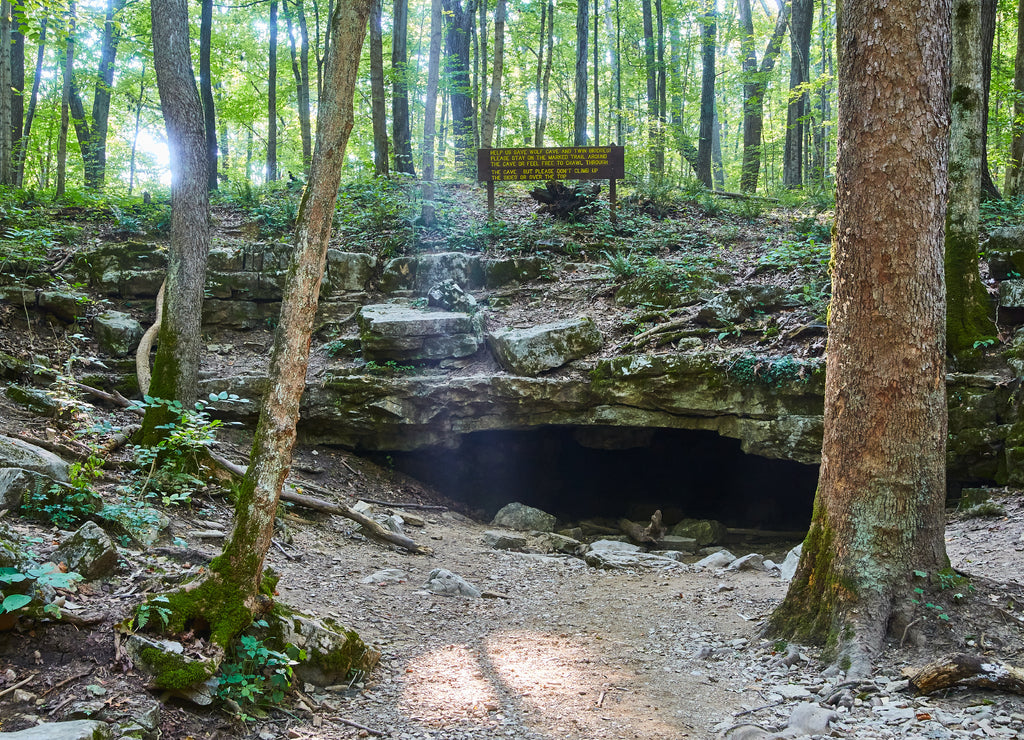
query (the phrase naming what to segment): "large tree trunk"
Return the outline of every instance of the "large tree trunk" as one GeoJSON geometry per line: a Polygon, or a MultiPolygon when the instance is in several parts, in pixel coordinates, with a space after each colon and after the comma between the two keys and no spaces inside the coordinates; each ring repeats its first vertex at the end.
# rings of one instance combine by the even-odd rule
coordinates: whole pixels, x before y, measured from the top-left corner
{"type": "Polygon", "coordinates": [[[294,0],[295,8],[295,17],[298,28],[298,40],[293,32],[293,15],[288,0],[282,0],[287,25],[293,73],[296,84],[296,93],[303,158],[303,175],[308,175],[312,149],[311,128],[310,87],[308,61],[308,33],[302,0],[294,0]]]}
{"type": "Polygon", "coordinates": [[[9,0],[1,0],[0,5],[0,50],[7,50],[0,54],[0,184],[9,185],[13,183],[14,177],[12,146],[13,121],[12,110],[13,99],[12,94],[11,42],[12,36],[11,6],[9,0]]]}
{"type": "Polygon", "coordinates": [[[374,148],[374,168],[376,176],[387,176],[389,172],[388,146],[383,61],[383,42],[381,24],[382,0],[373,0],[369,23],[370,57],[371,104],[371,114],[374,148]]]}
{"type": "MultiPolygon", "coordinates": [[[[312,334],[346,145],[353,125],[353,99],[359,60],[372,0],[339,1],[332,17],[332,41],[325,64],[324,93],[320,101],[316,139],[309,179],[297,216],[295,240],[283,293],[279,323],[271,355],[267,391],[263,397],[249,467],[238,491],[235,508],[235,526],[221,556],[210,565],[214,576],[207,584],[210,591],[228,590],[250,609],[254,608],[265,557],[271,543],[277,506],[283,484],[289,472],[301,397],[304,390],[312,334]]],[[[213,626],[213,636],[223,645],[248,623],[248,617],[222,616],[226,623],[213,626]]]]}
{"type": "Polygon", "coordinates": [[[200,94],[203,107],[208,177],[208,190],[213,191],[218,190],[218,147],[215,106],[211,68],[212,16],[213,0],[201,0],[200,45],[200,94]]]}
{"type": "Polygon", "coordinates": [[[44,15],[41,23],[33,81],[33,85],[25,118],[24,132],[14,151],[17,172],[16,177],[16,185],[20,187],[24,181],[24,167],[27,156],[27,148],[38,100],[42,71],[47,29],[47,19],[44,15]]]}
{"type": "Polygon", "coordinates": [[[431,15],[430,38],[428,52],[428,70],[423,132],[423,142],[422,159],[423,174],[421,219],[425,227],[433,227],[435,220],[434,184],[435,169],[434,164],[434,148],[436,113],[440,72],[440,55],[443,27],[441,0],[431,0],[431,15]]]}
{"type": "Polygon", "coordinates": [[[506,16],[506,0],[497,0],[495,12],[495,34],[494,57],[490,94],[483,123],[482,136],[482,147],[491,148],[494,129],[501,98],[501,91],[504,57],[504,35],[506,16]]]}
{"type": "Polygon", "coordinates": [[[120,36],[120,26],[114,17],[124,8],[125,0],[108,0],[104,23],[101,47],[101,57],[97,74],[92,110],[92,123],[88,149],[89,158],[86,162],[86,185],[95,189],[102,189],[105,181],[108,123],[114,75],[114,67],[120,36]]]}
{"type": "Polygon", "coordinates": [[[393,0],[392,69],[393,76],[392,99],[392,114],[393,142],[396,171],[415,176],[412,150],[408,87],[410,75],[407,53],[408,11],[408,0],[393,0]]]}
{"type": "Polygon", "coordinates": [[[655,13],[657,37],[656,52],[657,50],[656,65],[657,111],[655,127],[654,168],[656,172],[663,173],[665,169],[665,138],[667,115],[666,67],[665,58],[665,27],[662,6],[662,0],[655,0],[655,13]]]}
{"type": "Polygon", "coordinates": [[[993,181],[991,175],[987,152],[988,136],[989,102],[992,72],[992,61],[998,4],[998,0],[980,0],[981,14],[983,94],[982,117],[982,197],[1001,201],[1002,197],[993,181]]]}
{"type": "Polygon", "coordinates": [[[574,121],[574,132],[573,141],[575,146],[586,146],[588,142],[587,126],[588,108],[588,76],[587,72],[588,56],[589,21],[589,0],[577,0],[576,43],[574,121]]]}
{"type": "Polygon", "coordinates": [[[788,25],[789,5],[786,1],[782,6],[772,35],[769,40],[759,68],[757,61],[753,35],[754,31],[750,5],[750,0],[738,0],[740,25],[743,34],[741,45],[743,52],[744,96],[743,150],[741,177],[741,191],[745,193],[756,193],[760,169],[763,126],[764,100],[772,71],[781,52],[781,43],[788,25]]]}
{"type": "Polygon", "coordinates": [[[790,188],[798,188],[803,186],[804,136],[808,123],[806,119],[809,109],[809,93],[803,88],[809,81],[810,42],[814,13],[814,0],[793,0],[792,6],[790,43],[791,47],[790,80],[790,100],[787,110],[787,122],[783,168],[783,186],[790,188]]]}
{"type": "Polygon", "coordinates": [[[947,565],[944,543],[946,409],[945,405],[943,239],[948,178],[950,0],[865,0],[843,3],[838,26],[839,93],[837,202],[826,376],[824,431],[820,478],[811,525],[796,574],[785,599],[770,618],[774,634],[827,644],[850,679],[866,675],[889,627],[903,632],[915,570],[933,574],[947,565]]]}
{"type": "Polygon", "coordinates": [[[715,101],[715,78],[716,26],[717,11],[713,2],[706,1],[704,7],[705,11],[700,20],[701,26],[702,56],[702,82],[700,102],[700,114],[699,135],[696,168],[696,177],[708,188],[712,188],[712,154],[715,101]]]}
{"type": "Polygon", "coordinates": [[[1012,124],[1012,138],[1010,156],[1005,177],[1005,192],[1008,199],[1019,198],[1024,192],[1024,0],[1018,0],[1017,17],[1017,43],[1014,73],[1014,100],[1012,124]]]}
{"type": "MultiPolygon", "coordinates": [[[[553,63],[554,35],[554,15],[555,9],[554,0],[548,0],[547,7],[548,28],[547,33],[547,52],[542,83],[539,92],[540,101],[534,140],[534,146],[539,147],[543,146],[546,127],[549,100],[550,80],[553,63]]],[[[542,27],[542,44],[544,32],[542,27]]]]}
{"type": "Polygon", "coordinates": [[[278,139],[277,116],[277,62],[278,40],[278,0],[270,0],[270,26],[269,55],[267,111],[268,119],[268,128],[266,162],[266,181],[274,181],[278,180],[278,163],[277,159],[278,139]]]}
{"type": "MultiPolygon", "coordinates": [[[[19,185],[17,159],[17,153],[24,134],[24,93],[25,77],[24,58],[25,50],[24,37],[19,24],[15,23],[12,27],[11,68],[11,113],[12,117],[11,140],[11,160],[8,184],[19,185]]],[[[24,14],[24,6],[22,0],[16,0],[13,4],[13,10],[17,17],[24,14]]]]}
{"type": "Polygon", "coordinates": [[[443,8],[447,25],[446,42],[447,50],[446,69],[449,82],[449,91],[452,113],[452,129],[455,151],[456,169],[463,175],[472,173],[475,169],[475,158],[473,154],[475,132],[472,82],[470,78],[470,45],[474,22],[475,0],[470,0],[464,8],[461,0],[443,0],[443,8]]]}
{"type": "Polygon", "coordinates": [[[952,91],[949,166],[949,197],[945,236],[945,275],[947,288],[946,341],[950,357],[966,361],[978,353],[974,345],[977,340],[994,337],[994,326],[988,317],[988,295],[980,278],[978,264],[979,220],[982,174],[983,83],[980,11],[977,0],[953,0],[952,41],[952,91]]]}
{"type": "Polygon", "coordinates": [[[75,21],[75,5],[73,0],[69,4],[66,14],[66,22],[67,38],[64,54],[58,58],[63,61],[61,65],[62,73],[62,89],[60,127],[57,154],[57,177],[55,197],[59,198],[64,195],[66,188],[67,142],[70,120],[70,108],[72,95],[75,21]]]}
{"type": "MultiPolygon", "coordinates": [[[[659,139],[658,118],[658,99],[656,57],[654,37],[654,26],[651,0],[641,0],[643,30],[644,64],[646,83],[646,101],[648,136],[648,165],[651,173],[658,173],[662,171],[658,169],[659,158],[657,152],[663,146],[659,139]]],[[[663,154],[661,160],[663,165],[663,154]]]]}
{"type": "MultiPolygon", "coordinates": [[[[187,0],[152,0],[153,57],[171,162],[171,229],[163,313],[149,394],[156,398],[179,401],[187,408],[196,400],[201,347],[201,321],[206,264],[209,247],[209,200],[206,143],[203,110],[191,62],[187,0]]],[[[153,406],[147,409],[139,439],[142,444],[152,444],[166,432],[157,426],[169,422],[171,414],[165,406],[153,406]]]]}
{"type": "Polygon", "coordinates": [[[599,44],[599,4],[600,0],[594,0],[593,17],[593,36],[592,40],[593,56],[592,60],[593,64],[594,99],[594,146],[600,146],[600,90],[599,57],[600,53],[599,44]]]}

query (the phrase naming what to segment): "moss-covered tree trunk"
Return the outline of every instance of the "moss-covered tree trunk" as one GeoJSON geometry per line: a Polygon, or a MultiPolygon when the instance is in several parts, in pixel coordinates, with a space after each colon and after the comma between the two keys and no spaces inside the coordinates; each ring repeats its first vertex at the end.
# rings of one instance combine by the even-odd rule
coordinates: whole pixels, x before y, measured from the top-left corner
{"type": "Polygon", "coordinates": [[[954,0],[952,19],[952,91],[949,166],[949,196],[945,241],[945,272],[947,287],[947,351],[952,358],[968,361],[978,351],[973,347],[976,341],[994,336],[994,326],[988,317],[988,296],[979,274],[978,263],[979,211],[982,185],[983,109],[984,99],[982,65],[981,13],[977,0],[954,0]]]}
{"type": "Polygon", "coordinates": [[[304,390],[311,337],[346,145],[353,123],[353,101],[358,64],[373,0],[344,0],[336,6],[331,19],[331,41],[324,69],[324,92],[320,100],[316,139],[308,184],[297,216],[295,242],[286,278],[279,322],[271,355],[268,388],[262,399],[250,465],[237,493],[234,528],[221,556],[211,564],[211,577],[196,588],[176,595],[172,602],[175,614],[171,628],[182,628],[189,619],[201,617],[209,624],[214,641],[223,646],[249,623],[258,605],[258,591],[265,557],[271,543],[275,515],[281,490],[289,471],[301,396],[304,390]]]}
{"type": "Polygon", "coordinates": [[[947,190],[950,0],[846,0],[839,17],[839,148],[832,298],[826,366],[825,422],[820,479],[811,525],[798,570],[785,599],[772,616],[769,629],[776,635],[831,645],[837,663],[855,675],[865,674],[889,627],[909,600],[914,569],[933,572],[945,567],[944,526],[946,411],[945,407],[943,237],[947,190]]]}
{"type": "MultiPolygon", "coordinates": [[[[149,394],[153,397],[180,401],[189,407],[196,399],[201,346],[201,319],[206,265],[209,248],[209,205],[206,144],[203,111],[191,63],[187,3],[182,0],[152,0],[154,61],[171,162],[171,229],[163,313],[149,394]]],[[[143,444],[154,444],[163,433],[157,427],[170,421],[166,406],[148,408],[138,440],[143,444]]]]}

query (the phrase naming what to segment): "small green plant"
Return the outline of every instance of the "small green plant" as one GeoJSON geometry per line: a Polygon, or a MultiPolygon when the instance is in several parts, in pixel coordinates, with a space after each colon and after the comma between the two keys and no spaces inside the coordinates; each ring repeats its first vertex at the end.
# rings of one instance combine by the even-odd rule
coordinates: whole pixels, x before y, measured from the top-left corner
{"type": "Polygon", "coordinates": [[[139,606],[136,611],[135,618],[135,630],[141,630],[156,617],[164,629],[168,625],[171,613],[169,606],[169,600],[167,596],[161,595],[155,597],[139,606]]]}
{"type": "Polygon", "coordinates": [[[370,374],[390,376],[396,375],[411,374],[416,371],[415,366],[398,364],[395,360],[389,360],[381,363],[371,360],[365,363],[363,367],[370,374]]]}
{"type": "Polygon", "coordinates": [[[328,342],[323,345],[325,353],[330,357],[335,357],[344,351],[351,340],[337,339],[328,342]]]}
{"type": "Polygon", "coordinates": [[[997,338],[986,338],[977,340],[973,344],[973,348],[975,349],[991,347],[997,343],[997,338]]]}
{"type": "MultiPolygon", "coordinates": [[[[292,685],[293,667],[306,657],[305,652],[288,643],[283,652],[271,649],[263,640],[255,636],[246,634],[241,636],[231,652],[230,658],[221,665],[217,693],[220,698],[233,701],[240,707],[242,717],[264,714],[267,707],[280,703],[292,685]]],[[[257,620],[253,626],[265,630],[269,626],[265,620],[257,620]]]]}
{"type": "Polygon", "coordinates": [[[50,522],[63,529],[68,529],[97,511],[99,507],[99,499],[93,488],[94,481],[102,474],[102,459],[91,455],[87,460],[73,463],[70,467],[68,484],[53,484],[47,488],[38,485],[31,491],[26,493],[23,503],[23,512],[30,518],[50,522]]]}
{"type": "Polygon", "coordinates": [[[602,253],[608,261],[607,265],[602,266],[609,270],[612,276],[618,280],[625,280],[634,277],[639,270],[632,260],[630,255],[625,255],[619,252],[613,252],[604,251],[602,253]]]}
{"type": "Polygon", "coordinates": [[[786,355],[779,357],[761,357],[751,354],[747,354],[737,359],[729,368],[729,374],[741,381],[749,384],[760,383],[777,389],[786,383],[807,381],[814,368],[808,363],[797,359],[790,355],[786,355]]]}
{"type": "Polygon", "coordinates": [[[999,503],[991,501],[985,501],[963,510],[964,516],[970,518],[994,518],[1005,517],[1007,513],[1006,509],[999,503]]]}
{"type": "MultiPolygon", "coordinates": [[[[35,597],[23,591],[32,591],[40,587],[59,588],[71,588],[84,577],[75,572],[63,572],[50,563],[39,567],[0,567],[0,614],[10,614],[26,608],[33,603],[35,597]],[[12,594],[7,591],[17,591],[12,594]]],[[[43,613],[60,619],[61,613],[57,605],[50,603],[43,606],[43,613]]]]}

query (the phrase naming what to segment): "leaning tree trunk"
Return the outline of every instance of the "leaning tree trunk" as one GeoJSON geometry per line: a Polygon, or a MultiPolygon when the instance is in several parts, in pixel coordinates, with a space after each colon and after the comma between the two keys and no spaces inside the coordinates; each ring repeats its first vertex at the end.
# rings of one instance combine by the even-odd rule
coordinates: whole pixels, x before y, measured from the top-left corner
{"type": "Polygon", "coordinates": [[[297,215],[295,241],[284,287],[279,322],[271,355],[267,390],[262,399],[250,464],[236,495],[235,526],[221,556],[211,563],[211,578],[193,592],[178,595],[176,607],[183,602],[201,610],[206,599],[216,605],[204,615],[210,623],[213,639],[223,646],[250,621],[255,609],[263,565],[273,534],[275,515],[282,487],[289,472],[300,401],[304,389],[313,328],[346,145],[353,125],[353,99],[361,49],[373,0],[339,1],[332,17],[332,40],[325,64],[324,93],[320,101],[316,139],[309,179],[297,215]],[[215,608],[226,602],[244,607],[236,611],[215,608]]]}
{"type": "Polygon", "coordinates": [[[953,0],[952,43],[952,91],[949,166],[950,187],[945,236],[945,273],[947,290],[946,339],[949,356],[965,362],[971,362],[978,353],[974,342],[994,336],[995,328],[988,316],[988,295],[980,277],[978,263],[979,221],[983,160],[982,154],[983,130],[983,85],[980,13],[977,0],[953,0]]]}
{"type": "Polygon", "coordinates": [[[889,627],[905,629],[915,570],[933,574],[947,565],[944,543],[946,408],[945,403],[943,241],[948,174],[950,0],[863,0],[843,4],[838,26],[839,96],[837,201],[826,378],[824,430],[820,478],[811,525],[796,574],[785,599],[770,618],[770,629],[775,635],[825,643],[851,678],[866,675],[889,627]]]}
{"type": "MultiPolygon", "coordinates": [[[[206,265],[209,248],[209,200],[206,143],[203,110],[191,63],[187,0],[153,0],[151,6],[154,66],[172,163],[171,196],[171,229],[163,313],[149,396],[180,402],[189,408],[197,398],[201,343],[201,321],[206,265]]],[[[158,426],[168,423],[171,415],[165,406],[148,407],[138,439],[140,443],[152,445],[167,432],[158,426]]]]}

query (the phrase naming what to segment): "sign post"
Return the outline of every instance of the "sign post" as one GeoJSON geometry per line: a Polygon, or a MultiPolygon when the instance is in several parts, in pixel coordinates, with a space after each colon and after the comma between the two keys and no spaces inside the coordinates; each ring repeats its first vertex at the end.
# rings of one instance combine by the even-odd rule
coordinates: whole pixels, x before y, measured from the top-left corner
{"type": "Polygon", "coordinates": [[[624,147],[612,145],[597,147],[517,148],[478,149],[478,181],[487,183],[488,215],[490,220],[494,220],[494,182],[579,179],[586,180],[609,179],[610,217],[612,224],[616,225],[616,180],[624,178],[624,147]]]}

